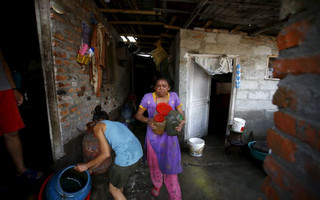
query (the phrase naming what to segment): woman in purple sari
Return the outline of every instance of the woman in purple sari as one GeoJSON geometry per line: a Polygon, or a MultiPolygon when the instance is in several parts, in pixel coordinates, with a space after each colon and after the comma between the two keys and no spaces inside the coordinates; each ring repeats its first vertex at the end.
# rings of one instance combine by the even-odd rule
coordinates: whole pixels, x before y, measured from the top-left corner
{"type": "MultiPolygon", "coordinates": [[[[150,119],[155,115],[157,104],[163,102],[169,104],[173,110],[176,110],[184,117],[182,109],[182,105],[176,92],[169,92],[170,88],[170,82],[168,78],[164,76],[159,76],[156,80],[154,88],[156,92],[145,94],[141,102],[136,115],[136,119],[148,124],[145,143],[145,147],[147,150],[147,157],[152,183],[153,181],[153,188],[151,192],[154,196],[158,196],[163,182],[163,179],[169,194],[169,199],[174,200],[181,200],[181,192],[177,174],[182,172],[181,159],[181,155],[178,137],[176,136],[169,136],[165,131],[161,136],[153,132],[154,125],[150,119]],[[148,113],[148,118],[143,115],[146,110],[148,113]]],[[[176,129],[179,132],[182,128],[185,122],[184,118],[176,129]]]]}

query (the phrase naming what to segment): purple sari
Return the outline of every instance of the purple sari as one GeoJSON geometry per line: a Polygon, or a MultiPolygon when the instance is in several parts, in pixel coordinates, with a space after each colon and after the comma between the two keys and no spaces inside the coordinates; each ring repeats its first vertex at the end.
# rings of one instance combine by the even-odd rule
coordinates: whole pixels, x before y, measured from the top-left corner
{"type": "MultiPolygon", "coordinates": [[[[160,170],[165,174],[176,174],[182,172],[181,159],[181,155],[178,137],[176,136],[168,136],[165,131],[162,135],[158,135],[153,132],[149,125],[147,128],[146,140],[150,140],[149,141],[157,157],[158,162],[160,170]]],[[[144,95],[144,96],[139,107],[142,108],[147,109],[149,118],[153,117],[156,110],[156,93],[148,93],[144,95]]],[[[174,111],[177,107],[181,106],[181,102],[176,92],[169,92],[169,100],[168,104],[171,106],[174,111]]],[[[146,144],[145,147],[146,149],[146,144]]]]}

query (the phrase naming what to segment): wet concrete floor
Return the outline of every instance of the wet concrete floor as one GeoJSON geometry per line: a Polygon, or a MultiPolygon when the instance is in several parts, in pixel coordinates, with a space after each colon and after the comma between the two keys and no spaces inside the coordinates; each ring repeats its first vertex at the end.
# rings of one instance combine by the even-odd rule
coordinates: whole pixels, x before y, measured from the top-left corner
{"type": "MultiPolygon", "coordinates": [[[[178,175],[181,189],[182,197],[183,200],[192,200],[196,199],[207,200],[255,200],[264,196],[261,191],[260,187],[266,175],[263,169],[261,162],[256,160],[251,157],[246,146],[239,152],[233,152],[226,154],[223,138],[210,134],[202,138],[206,141],[202,157],[196,157],[189,155],[187,148],[181,148],[182,156],[183,172],[178,175]]],[[[147,163],[141,163],[136,171],[130,178],[124,189],[124,193],[128,200],[164,200],[168,199],[168,193],[164,184],[161,189],[158,197],[154,197],[150,193],[152,185],[147,163]]],[[[91,192],[91,200],[113,199],[108,190],[108,174],[102,174],[100,175],[92,176],[93,184],[91,192]]],[[[133,131],[144,146],[145,132],[145,127],[141,126],[137,126],[133,131]]]]}

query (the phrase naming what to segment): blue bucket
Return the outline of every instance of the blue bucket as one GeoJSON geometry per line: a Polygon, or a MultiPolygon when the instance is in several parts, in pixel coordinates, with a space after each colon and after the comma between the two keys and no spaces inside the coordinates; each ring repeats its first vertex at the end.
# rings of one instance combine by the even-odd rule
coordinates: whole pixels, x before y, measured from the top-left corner
{"type": "Polygon", "coordinates": [[[91,189],[92,183],[90,175],[88,171],[80,172],[73,169],[76,165],[72,165],[65,168],[56,172],[48,182],[46,188],[46,200],[59,200],[63,199],[70,200],[82,200],[86,198],[89,194],[91,189]]]}

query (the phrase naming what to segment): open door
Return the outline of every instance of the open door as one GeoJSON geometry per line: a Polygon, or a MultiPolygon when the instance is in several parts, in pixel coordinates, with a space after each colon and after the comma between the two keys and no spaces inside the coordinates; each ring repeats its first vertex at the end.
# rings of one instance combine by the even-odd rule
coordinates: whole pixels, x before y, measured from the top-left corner
{"type": "Polygon", "coordinates": [[[211,84],[212,76],[216,73],[232,73],[231,89],[229,110],[228,117],[228,122],[232,119],[234,114],[235,92],[234,81],[235,79],[234,74],[235,66],[238,62],[237,55],[216,55],[186,54],[185,56],[187,59],[187,85],[186,114],[187,120],[184,138],[185,141],[192,137],[202,137],[208,134],[211,88],[211,84]],[[216,63],[220,63],[222,59],[228,63],[224,66],[220,65],[216,65],[216,63]],[[200,58],[208,58],[206,59],[198,59],[200,58]],[[201,60],[203,61],[201,64],[201,60]]]}
{"type": "Polygon", "coordinates": [[[205,70],[200,67],[193,59],[190,59],[188,70],[188,94],[186,115],[188,122],[186,128],[186,139],[189,139],[191,137],[202,137],[207,135],[209,118],[210,93],[211,83],[211,76],[205,72],[205,70]]]}

